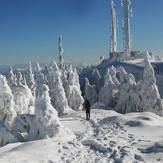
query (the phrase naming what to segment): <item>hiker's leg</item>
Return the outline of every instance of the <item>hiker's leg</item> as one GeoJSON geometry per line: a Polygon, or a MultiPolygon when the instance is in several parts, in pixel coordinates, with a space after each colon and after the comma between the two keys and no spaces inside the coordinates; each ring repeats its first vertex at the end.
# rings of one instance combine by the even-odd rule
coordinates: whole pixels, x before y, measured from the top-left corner
{"type": "Polygon", "coordinates": [[[86,120],[88,120],[88,113],[86,111],[86,120]]]}

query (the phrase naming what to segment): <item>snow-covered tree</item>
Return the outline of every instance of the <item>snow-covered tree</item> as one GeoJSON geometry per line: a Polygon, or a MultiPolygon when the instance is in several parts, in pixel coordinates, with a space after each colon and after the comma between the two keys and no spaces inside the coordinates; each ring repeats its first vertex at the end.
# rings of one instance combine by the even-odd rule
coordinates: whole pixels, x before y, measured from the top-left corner
{"type": "Polygon", "coordinates": [[[109,72],[116,87],[118,87],[120,83],[119,82],[116,76],[117,75],[117,71],[115,67],[113,65],[109,68],[109,72]]]}
{"type": "Polygon", "coordinates": [[[21,72],[18,72],[17,79],[18,77],[18,82],[17,86],[13,87],[12,88],[13,95],[15,104],[15,110],[18,115],[25,114],[29,114],[34,112],[34,97],[33,97],[31,89],[30,90],[26,83],[26,79],[25,76],[22,76],[21,72]]]}
{"type": "Polygon", "coordinates": [[[41,71],[41,68],[39,62],[36,62],[35,71],[36,73],[41,71]]]}
{"type": "Polygon", "coordinates": [[[58,133],[61,125],[60,124],[56,110],[55,110],[51,104],[51,101],[49,95],[49,89],[47,85],[43,84],[42,86],[36,88],[40,90],[37,90],[37,92],[39,92],[36,98],[35,109],[36,120],[38,121],[38,128],[36,132],[37,132],[37,137],[40,138],[53,137],[58,133]]]}
{"type": "Polygon", "coordinates": [[[59,76],[60,78],[61,74],[61,73],[56,62],[53,60],[50,67],[53,71],[52,71],[54,78],[59,76]]]}
{"type": "Polygon", "coordinates": [[[114,83],[110,74],[110,73],[109,69],[108,69],[104,78],[105,78],[104,85],[101,89],[99,93],[99,102],[104,104],[106,108],[107,108],[112,105],[113,105],[113,103],[116,91],[115,90],[116,86],[115,88],[115,83],[114,83]]]}
{"type": "Polygon", "coordinates": [[[116,107],[115,108],[116,111],[123,113],[138,111],[137,109],[138,109],[137,103],[136,103],[138,99],[137,98],[138,96],[136,94],[138,93],[134,94],[134,88],[136,87],[136,84],[134,76],[132,74],[128,74],[124,68],[123,67],[119,67],[118,72],[119,72],[120,84],[119,95],[116,107]]]}
{"type": "Polygon", "coordinates": [[[93,84],[97,87],[96,88],[97,93],[99,93],[101,86],[101,76],[97,68],[96,68],[94,69],[93,70],[92,75],[92,79],[91,84],[93,84]]]}
{"type": "Polygon", "coordinates": [[[9,86],[12,87],[17,85],[17,80],[16,73],[15,75],[11,66],[9,69],[8,80],[9,86]]]}
{"type": "Polygon", "coordinates": [[[84,101],[82,95],[81,97],[81,92],[80,88],[79,79],[77,72],[75,68],[74,69],[71,67],[70,67],[67,78],[68,80],[68,87],[66,91],[69,106],[74,110],[80,110],[82,109],[82,105],[84,101]]]}
{"type": "Polygon", "coordinates": [[[26,86],[27,86],[27,83],[25,75],[23,75],[23,79],[22,84],[26,86]]]}
{"type": "Polygon", "coordinates": [[[48,83],[50,90],[51,104],[52,102],[53,107],[57,110],[59,115],[66,113],[70,111],[70,109],[68,105],[68,103],[63,86],[61,78],[61,74],[55,61],[54,60],[52,64],[50,68],[49,66],[48,75],[48,83]]]}
{"type": "Polygon", "coordinates": [[[29,67],[28,72],[26,78],[28,87],[31,89],[33,96],[35,93],[35,81],[33,72],[32,67],[32,65],[30,61],[29,63],[29,67]]]}
{"type": "Polygon", "coordinates": [[[23,82],[23,77],[20,71],[19,73],[18,71],[17,80],[18,78],[17,82],[18,81],[17,85],[20,86],[24,85],[22,84],[23,82]]]}
{"type": "Polygon", "coordinates": [[[31,91],[28,87],[29,86],[25,85],[22,84],[16,87],[13,87],[12,90],[14,98],[15,106],[15,110],[18,115],[25,114],[30,114],[34,113],[34,98],[31,91]]]}
{"type": "Polygon", "coordinates": [[[0,120],[3,121],[5,126],[9,129],[11,128],[13,121],[16,116],[16,113],[14,109],[14,102],[12,92],[9,86],[8,86],[6,78],[4,76],[0,75],[0,120]]]}
{"type": "Polygon", "coordinates": [[[47,82],[47,80],[45,76],[42,72],[38,72],[38,73],[36,77],[36,84],[37,86],[41,84],[42,86],[42,84],[46,84],[47,82]]]}
{"type": "Polygon", "coordinates": [[[85,84],[84,95],[84,99],[86,99],[90,102],[91,106],[98,101],[98,96],[96,90],[95,85],[91,85],[89,82],[88,78],[85,78],[85,84]]]}
{"type": "Polygon", "coordinates": [[[68,78],[67,80],[68,76],[68,71],[66,69],[62,69],[62,73],[61,78],[63,85],[63,87],[65,91],[66,97],[67,97],[68,83],[68,78]]]}
{"type": "Polygon", "coordinates": [[[61,114],[69,112],[71,109],[69,108],[67,99],[65,94],[64,89],[62,85],[62,81],[61,81],[60,77],[57,77],[54,82],[53,85],[54,83],[53,91],[56,93],[53,93],[54,97],[54,105],[57,110],[59,115],[61,115],[61,114]]]}
{"type": "Polygon", "coordinates": [[[141,99],[141,103],[140,110],[143,111],[149,111],[159,115],[163,115],[163,105],[161,99],[156,82],[156,80],[154,70],[152,66],[148,60],[147,58],[145,61],[145,66],[144,70],[143,81],[141,83],[140,95],[141,99]]]}

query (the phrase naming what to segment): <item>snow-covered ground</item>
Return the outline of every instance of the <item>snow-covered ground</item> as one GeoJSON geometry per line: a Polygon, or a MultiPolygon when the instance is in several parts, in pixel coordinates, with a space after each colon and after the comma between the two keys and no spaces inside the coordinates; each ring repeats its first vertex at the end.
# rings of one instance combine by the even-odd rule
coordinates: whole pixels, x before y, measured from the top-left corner
{"type": "Polygon", "coordinates": [[[1,148],[0,149],[0,163],[96,163],[94,162],[101,163],[131,163],[146,162],[148,163],[163,162],[163,118],[162,118],[152,113],[143,112],[145,113],[131,113],[123,115],[112,111],[102,110],[98,109],[94,109],[91,113],[91,119],[89,122],[85,120],[85,112],[81,111],[70,113],[67,115],[60,117],[61,123],[70,130],[73,131],[76,136],[71,135],[68,137],[55,137],[52,139],[47,139],[30,142],[10,144],[1,148]]]}

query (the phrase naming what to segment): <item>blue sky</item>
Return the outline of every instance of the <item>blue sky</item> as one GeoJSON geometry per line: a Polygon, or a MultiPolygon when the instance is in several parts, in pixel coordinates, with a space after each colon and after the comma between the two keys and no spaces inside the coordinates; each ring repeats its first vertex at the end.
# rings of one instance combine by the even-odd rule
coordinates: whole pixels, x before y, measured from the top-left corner
{"type": "MultiPolygon", "coordinates": [[[[27,63],[29,60],[43,62],[49,62],[52,58],[57,59],[57,46],[58,36],[62,33],[64,42],[64,57],[67,62],[93,62],[98,61],[100,55],[107,56],[109,51],[110,34],[109,5],[109,0],[0,0],[0,64],[12,64],[27,63]]],[[[153,51],[163,55],[163,1],[161,0],[153,1],[155,0],[132,0],[133,15],[132,22],[132,45],[133,49],[137,49],[153,51]]],[[[122,48],[122,37],[121,22],[123,11],[120,5],[120,0],[115,0],[118,19],[118,47],[120,51],[122,48]]]]}

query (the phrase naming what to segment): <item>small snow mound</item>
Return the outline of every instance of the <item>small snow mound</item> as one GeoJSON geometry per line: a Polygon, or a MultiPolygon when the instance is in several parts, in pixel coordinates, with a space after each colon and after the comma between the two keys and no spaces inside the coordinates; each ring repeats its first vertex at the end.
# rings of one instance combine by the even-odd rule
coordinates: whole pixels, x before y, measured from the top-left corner
{"type": "Polygon", "coordinates": [[[81,143],[86,146],[90,146],[90,148],[96,150],[94,151],[99,151],[101,153],[107,153],[109,150],[110,149],[105,147],[101,144],[99,144],[101,143],[96,141],[96,140],[86,139],[88,140],[85,140],[81,143]]]}
{"type": "Polygon", "coordinates": [[[3,123],[4,122],[0,121],[0,147],[10,143],[16,142],[17,140],[13,134],[9,131],[3,123]]]}
{"type": "Polygon", "coordinates": [[[163,142],[156,142],[155,144],[145,149],[141,149],[139,150],[143,153],[147,153],[145,154],[150,153],[163,153],[163,142]]]}
{"type": "Polygon", "coordinates": [[[144,125],[139,121],[129,121],[124,125],[128,125],[130,127],[140,127],[144,125]]]}
{"type": "Polygon", "coordinates": [[[153,120],[149,117],[145,116],[140,116],[136,118],[142,120],[147,121],[151,121],[153,120]]]}
{"type": "Polygon", "coordinates": [[[98,123],[101,125],[111,123],[117,120],[118,118],[118,116],[110,116],[112,117],[108,117],[103,119],[98,123]]]}

